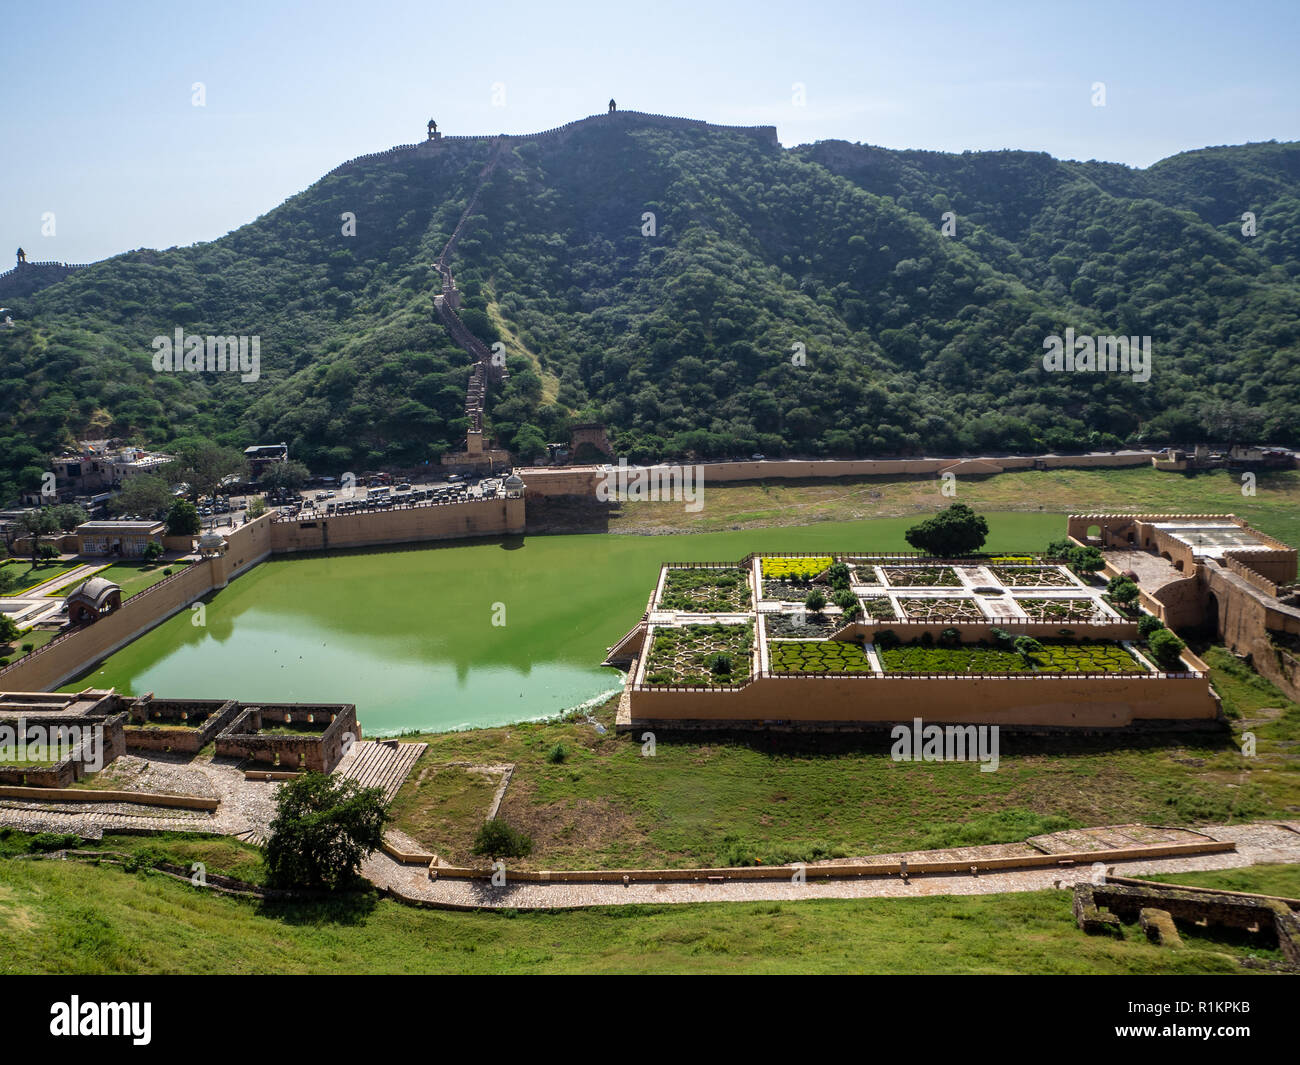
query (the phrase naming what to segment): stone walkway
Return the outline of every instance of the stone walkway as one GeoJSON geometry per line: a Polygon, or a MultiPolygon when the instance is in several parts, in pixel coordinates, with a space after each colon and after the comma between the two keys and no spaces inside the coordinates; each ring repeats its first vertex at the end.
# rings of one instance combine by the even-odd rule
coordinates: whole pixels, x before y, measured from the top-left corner
{"type": "MultiPolygon", "coordinates": [[[[1087,867],[1030,869],[999,872],[912,875],[906,881],[894,876],[816,881],[816,864],[807,866],[807,883],[797,884],[780,881],[680,882],[616,884],[582,883],[509,883],[497,889],[484,880],[445,879],[431,882],[424,866],[401,864],[380,853],[363,862],[363,872],[373,883],[415,901],[434,906],[556,909],[607,905],[771,901],[883,897],[890,898],[1008,893],[1070,887],[1088,876],[1087,867]]],[[[1200,832],[1214,839],[1236,842],[1236,853],[1113,862],[1106,867],[1116,874],[1141,877],[1149,874],[1236,868],[1257,864],[1300,863],[1300,828],[1289,822],[1204,827],[1200,832]]],[[[937,855],[1002,856],[1024,850],[1021,844],[909,855],[914,862],[937,855]]],[[[862,861],[885,861],[899,856],[869,856],[862,861]]],[[[1088,830],[1105,835],[1113,829],[1088,830]]]]}

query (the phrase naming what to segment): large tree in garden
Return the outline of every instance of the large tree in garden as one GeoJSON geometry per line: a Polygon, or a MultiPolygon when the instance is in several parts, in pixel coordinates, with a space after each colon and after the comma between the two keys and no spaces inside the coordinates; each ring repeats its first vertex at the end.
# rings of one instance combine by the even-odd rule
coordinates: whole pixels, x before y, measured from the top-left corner
{"type": "Polygon", "coordinates": [[[353,780],[310,771],[282,785],[276,797],[277,813],[270,825],[271,834],[265,849],[264,859],[272,882],[278,886],[334,889],[349,886],[356,878],[362,859],[382,845],[385,824],[389,821],[381,788],[360,788],[353,780]]]}
{"type": "Polygon", "coordinates": [[[908,529],[905,534],[907,542],[914,548],[932,555],[946,557],[959,557],[972,554],[980,549],[985,542],[988,532],[987,520],[963,503],[955,503],[940,513],[908,529]]]}

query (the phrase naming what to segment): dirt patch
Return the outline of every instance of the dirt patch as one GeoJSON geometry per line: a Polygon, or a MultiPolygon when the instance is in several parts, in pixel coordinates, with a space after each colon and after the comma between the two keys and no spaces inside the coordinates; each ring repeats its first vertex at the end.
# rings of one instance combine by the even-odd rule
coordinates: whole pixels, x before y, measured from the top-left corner
{"type": "Polygon", "coordinates": [[[506,795],[497,818],[531,835],[534,849],[525,866],[542,868],[563,858],[601,852],[613,849],[626,850],[640,849],[646,838],[634,819],[609,801],[574,798],[547,804],[536,803],[536,786],[515,777],[506,795]]]}

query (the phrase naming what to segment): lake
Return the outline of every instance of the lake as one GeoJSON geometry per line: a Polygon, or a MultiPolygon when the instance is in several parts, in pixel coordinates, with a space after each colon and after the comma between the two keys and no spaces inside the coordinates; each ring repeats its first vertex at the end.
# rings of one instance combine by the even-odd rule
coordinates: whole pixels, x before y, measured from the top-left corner
{"type": "MultiPolygon", "coordinates": [[[[734,561],[755,550],[907,551],[903,530],[919,521],[916,517],[691,535],[641,536],[610,534],[523,537],[268,559],[206,599],[203,627],[185,609],[62,688],[111,687],[134,695],[154,690],[161,698],[235,698],[243,702],[355,702],[365,735],[391,735],[406,730],[437,731],[537,719],[601,700],[621,687],[621,673],[598,665],[608,648],[638,622],[663,561],[734,561]]],[[[1050,540],[1065,535],[1063,514],[991,513],[988,551],[1042,550],[1050,540]]]]}

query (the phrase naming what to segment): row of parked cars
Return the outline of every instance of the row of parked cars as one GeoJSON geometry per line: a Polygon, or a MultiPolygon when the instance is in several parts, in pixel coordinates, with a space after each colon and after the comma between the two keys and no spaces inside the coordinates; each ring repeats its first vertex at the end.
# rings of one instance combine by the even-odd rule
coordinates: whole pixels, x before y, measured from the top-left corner
{"type": "Polygon", "coordinates": [[[366,499],[324,500],[324,508],[327,514],[345,514],[378,510],[426,502],[455,502],[465,499],[468,494],[468,486],[462,483],[442,485],[413,487],[408,484],[398,485],[396,492],[386,486],[369,489],[366,499]]]}

